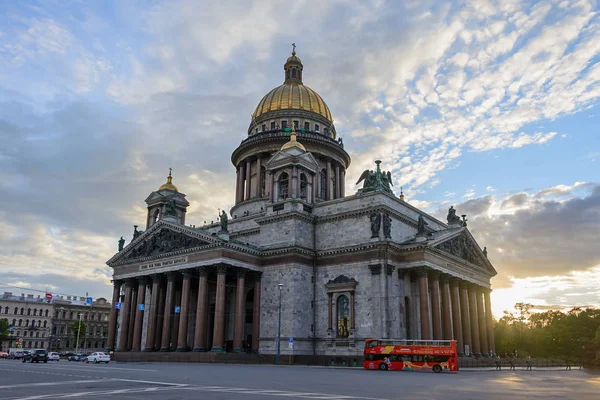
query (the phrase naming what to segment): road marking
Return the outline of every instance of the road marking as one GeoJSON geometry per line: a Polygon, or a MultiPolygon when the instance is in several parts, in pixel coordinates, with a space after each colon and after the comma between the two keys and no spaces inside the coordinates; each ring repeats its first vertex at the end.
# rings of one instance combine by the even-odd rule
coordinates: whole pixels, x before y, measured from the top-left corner
{"type": "Polygon", "coordinates": [[[226,387],[213,387],[191,386],[181,387],[181,389],[214,392],[223,392],[239,394],[261,395],[266,396],[285,397],[289,397],[306,399],[341,400],[386,400],[388,399],[379,398],[365,397],[336,394],[301,392],[286,391],[244,388],[226,387]]]}
{"type": "Polygon", "coordinates": [[[176,386],[190,386],[187,384],[182,384],[167,382],[160,382],[154,381],[140,380],[126,379],[122,379],[118,378],[120,379],[114,379],[116,380],[125,382],[142,383],[153,385],[157,385],[176,386]]]}
{"type": "Polygon", "coordinates": [[[112,367],[104,365],[104,366],[99,365],[94,367],[93,366],[85,365],[60,366],[56,365],[45,365],[44,369],[45,368],[49,368],[53,370],[84,370],[98,372],[104,372],[114,370],[136,371],[149,372],[159,372],[158,370],[150,369],[132,368],[116,367],[112,367]]]}
{"type": "Polygon", "coordinates": [[[0,386],[0,389],[10,389],[22,387],[48,386],[51,386],[67,384],[78,384],[89,383],[106,382],[112,379],[95,379],[93,380],[79,380],[75,381],[43,382],[38,383],[22,384],[8,385],[0,386]]]}

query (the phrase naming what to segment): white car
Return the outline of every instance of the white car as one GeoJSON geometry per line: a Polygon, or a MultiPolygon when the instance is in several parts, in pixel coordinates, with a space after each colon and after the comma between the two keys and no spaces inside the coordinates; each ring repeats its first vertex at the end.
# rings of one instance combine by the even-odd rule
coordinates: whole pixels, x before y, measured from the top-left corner
{"type": "Polygon", "coordinates": [[[108,364],[110,360],[110,356],[102,352],[95,352],[86,357],[86,363],[92,362],[97,363],[104,362],[108,364]]]}
{"type": "Polygon", "coordinates": [[[58,353],[54,352],[50,352],[49,354],[48,352],[48,360],[51,361],[57,361],[57,363],[60,359],[60,357],[58,353]]]}

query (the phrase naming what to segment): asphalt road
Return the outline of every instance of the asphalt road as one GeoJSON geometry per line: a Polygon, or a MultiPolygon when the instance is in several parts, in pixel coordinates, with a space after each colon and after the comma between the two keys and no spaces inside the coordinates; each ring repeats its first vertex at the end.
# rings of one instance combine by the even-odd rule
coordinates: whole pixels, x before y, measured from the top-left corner
{"type": "Polygon", "coordinates": [[[64,361],[45,364],[33,364],[12,360],[0,360],[0,400],[69,399],[93,398],[102,399],[208,399],[212,400],[267,399],[386,400],[406,398],[433,399],[600,399],[600,376],[579,370],[567,371],[467,371],[439,374],[419,372],[369,371],[359,369],[341,369],[318,367],[232,365],[212,364],[173,364],[143,363],[127,364],[121,363],[99,364],[71,363],[64,361]]]}

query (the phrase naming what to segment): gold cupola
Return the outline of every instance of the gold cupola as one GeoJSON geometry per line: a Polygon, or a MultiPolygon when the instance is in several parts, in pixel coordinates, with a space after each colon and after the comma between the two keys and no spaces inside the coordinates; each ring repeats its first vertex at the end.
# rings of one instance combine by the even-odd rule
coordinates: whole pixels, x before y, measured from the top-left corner
{"type": "Polygon", "coordinates": [[[297,148],[303,151],[304,152],[306,151],[305,147],[300,143],[297,140],[297,136],[296,134],[294,125],[292,125],[292,129],[290,137],[290,140],[282,146],[281,151],[282,151],[293,148],[297,148]]]}
{"type": "Polygon", "coordinates": [[[158,190],[169,190],[177,192],[179,192],[178,188],[172,183],[172,168],[169,168],[169,174],[167,178],[167,182],[161,186],[160,187],[158,190]]]}

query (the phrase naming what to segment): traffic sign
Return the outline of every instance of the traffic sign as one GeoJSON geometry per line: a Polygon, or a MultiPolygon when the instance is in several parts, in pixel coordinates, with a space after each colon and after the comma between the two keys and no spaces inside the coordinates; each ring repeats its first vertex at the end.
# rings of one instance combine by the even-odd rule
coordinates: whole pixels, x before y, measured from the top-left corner
{"type": "Polygon", "coordinates": [[[174,312],[176,313],[180,313],[180,306],[175,306],[175,308],[174,312]]]}
{"type": "Polygon", "coordinates": [[[13,332],[14,331],[14,327],[9,327],[9,332],[13,332]]]}
{"type": "Polygon", "coordinates": [[[93,301],[92,297],[87,297],[86,300],[86,305],[90,305],[91,306],[93,302],[93,301]]]}
{"type": "Polygon", "coordinates": [[[53,297],[54,296],[50,293],[46,293],[45,296],[45,298],[49,301],[51,301],[53,297]]]}
{"type": "Polygon", "coordinates": [[[116,302],[115,305],[115,309],[119,310],[120,308],[121,310],[121,302],[116,302]]]}
{"type": "Polygon", "coordinates": [[[143,311],[145,310],[145,304],[141,303],[143,304],[138,304],[138,310],[143,311]]]}
{"type": "Polygon", "coordinates": [[[294,341],[293,337],[289,337],[289,342],[291,343],[295,342],[294,341]]]}

